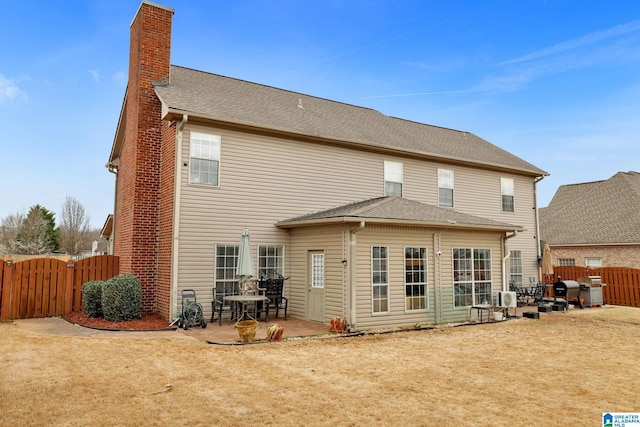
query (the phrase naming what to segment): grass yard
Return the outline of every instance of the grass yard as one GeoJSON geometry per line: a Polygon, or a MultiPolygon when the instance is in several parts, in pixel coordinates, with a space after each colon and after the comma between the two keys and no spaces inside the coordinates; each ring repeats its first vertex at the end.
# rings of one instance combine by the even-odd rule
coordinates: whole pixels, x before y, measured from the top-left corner
{"type": "Polygon", "coordinates": [[[23,330],[10,323],[0,323],[0,426],[56,425],[73,426],[205,425],[350,426],[466,426],[599,426],[602,412],[640,412],[640,309],[608,306],[600,308],[541,314],[541,320],[520,319],[498,323],[346,338],[292,340],[277,343],[231,347],[210,345],[182,334],[105,335],[86,337],[50,335],[23,330]]]}

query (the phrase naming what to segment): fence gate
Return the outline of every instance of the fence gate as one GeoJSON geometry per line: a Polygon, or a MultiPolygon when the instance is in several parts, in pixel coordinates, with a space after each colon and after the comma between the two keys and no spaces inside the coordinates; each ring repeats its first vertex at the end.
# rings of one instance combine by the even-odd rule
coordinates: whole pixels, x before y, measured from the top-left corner
{"type": "Polygon", "coordinates": [[[74,311],[81,311],[81,288],[85,282],[93,280],[106,280],[118,274],[119,257],[107,255],[102,255],[83,259],[75,263],[51,258],[37,258],[19,262],[1,261],[0,268],[0,320],[7,320],[57,316],[74,311]]]}

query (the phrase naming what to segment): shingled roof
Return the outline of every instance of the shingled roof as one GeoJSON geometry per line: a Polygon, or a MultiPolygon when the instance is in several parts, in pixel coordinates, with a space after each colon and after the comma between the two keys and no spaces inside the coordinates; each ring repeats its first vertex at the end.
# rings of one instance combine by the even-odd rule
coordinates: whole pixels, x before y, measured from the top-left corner
{"type": "Polygon", "coordinates": [[[524,231],[522,227],[462,213],[450,209],[438,207],[400,197],[385,196],[356,202],[330,209],[293,218],[279,222],[277,226],[284,228],[322,224],[366,221],[370,223],[387,223],[439,227],[491,230],[502,231],[524,231]]]}
{"type": "Polygon", "coordinates": [[[640,172],[631,172],[620,172],[607,180],[577,184],[564,185],[559,187],[548,207],[540,209],[540,237],[551,245],[569,245],[628,244],[640,244],[640,172]]]}
{"type": "Polygon", "coordinates": [[[548,175],[545,171],[471,133],[443,128],[387,116],[373,109],[360,107],[232,78],[171,65],[170,84],[157,84],[154,89],[163,106],[163,119],[179,119],[183,114],[221,124],[232,124],[263,131],[278,132],[296,137],[314,138],[347,146],[359,146],[360,148],[390,150],[427,158],[470,164],[532,176],[548,175]]]}

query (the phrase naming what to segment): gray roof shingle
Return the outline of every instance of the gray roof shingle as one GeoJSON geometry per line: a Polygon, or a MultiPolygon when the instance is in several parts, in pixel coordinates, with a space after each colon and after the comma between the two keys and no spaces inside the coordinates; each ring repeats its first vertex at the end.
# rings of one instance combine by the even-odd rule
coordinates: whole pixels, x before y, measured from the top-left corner
{"type": "Polygon", "coordinates": [[[223,76],[171,65],[170,84],[156,84],[155,92],[163,104],[163,110],[169,114],[188,114],[196,117],[330,140],[338,143],[363,145],[367,147],[396,150],[415,155],[480,165],[532,176],[548,175],[543,170],[473,134],[391,117],[369,108],[360,107],[223,76]]]}
{"type": "Polygon", "coordinates": [[[454,228],[491,229],[502,231],[511,231],[515,230],[522,231],[522,227],[467,214],[461,213],[451,209],[438,207],[400,197],[379,197],[352,203],[326,210],[300,216],[279,222],[277,226],[285,228],[315,224],[321,224],[341,222],[355,222],[364,221],[378,223],[402,223],[408,225],[415,225],[454,228]]]}
{"type": "Polygon", "coordinates": [[[540,209],[540,237],[551,245],[570,245],[630,243],[636,244],[640,243],[640,172],[620,172],[607,180],[577,184],[564,185],[559,187],[548,207],[540,209]]]}

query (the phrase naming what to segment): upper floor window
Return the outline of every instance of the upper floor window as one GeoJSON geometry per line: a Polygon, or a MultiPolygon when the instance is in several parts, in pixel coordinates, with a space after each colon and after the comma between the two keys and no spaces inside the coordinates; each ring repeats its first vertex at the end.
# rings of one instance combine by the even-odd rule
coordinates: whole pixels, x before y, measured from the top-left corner
{"type": "Polygon", "coordinates": [[[438,169],[438,202],[439,206],[450,207],[454,207],[454,174],[453,170],[442,169],[438,169]]]}
{"type": "Polygon", "coordinates": [[[510,178],[501,178],[501,185],[502,207],[502,212],[514,212],[514,180],[510,178]]]}
{"type": "Polygon", "coordinates": [[[214,186],[219,186],[219,174],[220,152],[221,139],[218,135],[196,132],[190,132],[190,167],[189,182],[192,184],[198,184],[214,186]]]}
{"type": "Polygon", "coordinates": [[[399,162],[388,161],[384,161],[384,176],[385,192],[385,196],[395,196],[402,197],[403,175],[403,163],[399,162]]]}

